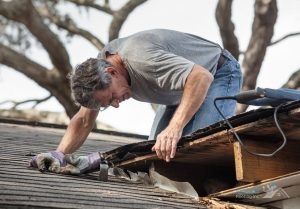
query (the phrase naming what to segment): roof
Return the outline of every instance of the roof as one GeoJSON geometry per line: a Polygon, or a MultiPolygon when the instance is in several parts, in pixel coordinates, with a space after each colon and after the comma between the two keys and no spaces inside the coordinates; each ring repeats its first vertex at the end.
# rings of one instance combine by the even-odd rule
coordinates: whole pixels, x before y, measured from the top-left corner
{"type": "MultiPolygon", "coordinates": [[[[53,128],[28,125],[23,125],[18,121],[4,121],[9,123],[3,123],[3,119],[0,126],[0,208],[206,208],[203,204],[190,197],[166,191],[150,185],[145,185],[140,182],[133,182],[125,179],[109,176],[109,180],[105,182],[98,181],[98,172],[78,177],[74,176],[60,175],[49,173],[42,173],[36,170],[28,168],[28,161],[33,153],[45,152],[56,148],[65,130],[60,128],[53,128]]],[[[103,133],[91,133],[88,139],[78,152],[78,154],[83,154],[98,151],[106,151],[125,144],[141,141],[141,137],[134,138],[134,135],[128,135],[105,132],[103,133]]]]}
{"type": "Polygon", "coordinates": [[[203,129],[198,130],[190,136],[185,137],[181,139],[175,158],[169,163],[165,163],[158,159],[155,153],[149,152],[155,141],[147,141],[139,142],[119,147],[102,154],[105,158],[116,166],[131,170],[145,170],[152,164],[156,165],[156,170],[164,176],[173,180],[190,182],[200,196],[207,195],[233,201],[244,202],[249,202],[255,204],[272,204],[279,201],[293,201],[300,205],[300,178],[299,174],[300,170],[299,158],[300,132],[300,100],[283,105],[280,109],[274,108],[268,108],[253,110],[233,117],[229,119],[235,131],[242,141],[244,146],[236,139],[233,130],[230,130],[225,121],[221,121],[203,129]],[[262,154],[268,154],[272,153],[280,147],[282,148],[275,154],[268,157],[262,156],[258,156],[257,153],[262,154]],[[276,194],[281,196],[277,197],[274,190],[269,190],[264,189],[273,184],[278,189],[276,194]],[[250,195],[246,193],[246,198],[244,191],[250,191],[256,192],[250,195]],[[282,130],[277,127],[278,123],[282,130]],[[283,134],[286,138],[285,144],[283,134]],[[278,113],[275,117],[276,110],[278,113]],[[242,194],[239,193],[240,189],[242,194]]]}
{"type": "MultiPolygon", "coordinates": [[[[100,150],[103,156],[110,164],[132,171],[148,171],[151,162],[155,164],[155,170],[159,175],[157,182],[163,183],[162,187],[167,188],[166,182],[173,183],[185,181],[190,182],[200,196],[217,197],[229,202],[216,201],[212,199],[203,199],[197,200],[186,195],[161,189],[155,186],[132,181],[111,175],[106,183],[98,180],[98,172],[78,177],[48,173],[44,173],[28,168],[27,164],[32,154],[55,149],[65,131],[65,127],[56,126],[50,127],[35,126],[40,124],[30,123],[26,125],[22,122],[14,121],[0,120],[0,157],[1,161],[0,172],[0,208],[129,208],[205,208],[213,204],[224,207],[230,208],[234,201],[256,204],[278,205],[283,204],[300,204],[299,179],[300,164],[298,160],[300,155],[298,150],[300,129],[299,127],[300,101],[285,104],[278,112],[279,121],[289,141],[279,153],[269,159],[249,154],[234,137],[226,123],[222,121],[197,131],[190,136],[183,138],[180,142],[176,156],[170,164],[157,159],[155,154],[148,151],[155,141],[145,141],[145,136],[106,131],[93,132],[77,153],[85,154],[100,150]],[[268,198],[261,199],[237,198],[241,194],[252,190],[258,194],[268,198]],[[212,188],[211,183],[220,183],[218,188],[212,188]],[[273,199],[277,195],[282,197],[273,199]]],[[[229,119],[235,130],[242,138],[245,144],[258,152],[269,152],[280,145],[282,136],[275,126],[273,115],[275,108],[268,108],[251,111],[233,117],[229,119]]]]}

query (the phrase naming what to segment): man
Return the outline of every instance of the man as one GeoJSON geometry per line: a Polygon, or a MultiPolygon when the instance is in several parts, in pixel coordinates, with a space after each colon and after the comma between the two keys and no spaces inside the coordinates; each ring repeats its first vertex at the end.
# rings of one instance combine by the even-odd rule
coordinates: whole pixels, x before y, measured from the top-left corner
{"type": "MultiPolygon", "coordinates": [[[[132,97],[138,101],[161,104],[155,117],[149,139],[157,141],[152,149],[158,157],[168,162],[175,156],[177,144],[181,137],[214,123],[222,119],[214,107],[213,102],[214,98],[222,96],[234,95],[239,92],[241,85],[241,73],[239,64],[228,51],[224,50],[217,44],[194,35],[165,29],[156,29],[137,33],[127,37],[114,40],[106,45],[100,53],[97,59],[92,58],[77,66],[74,72],[70,77],[73,96],[76,102],[81,106],[79,111],[72,119],[56,151],[41,154],[31,160],[31,166],[49,170],[55,172],[80,174],[94,169],[99,166],[100,158],[98,153],[76,158],[65,154],[73,153],[83,144],[93,127],[99,112],[110,106],[118,108],[120,103],[132,97]],[[67,162],[71,165],[73,169],[66,169],[67,162]]],[[[235,111],[235,101],[225,100],[218,103],[226,117],[232,116],[235,111]]]]}

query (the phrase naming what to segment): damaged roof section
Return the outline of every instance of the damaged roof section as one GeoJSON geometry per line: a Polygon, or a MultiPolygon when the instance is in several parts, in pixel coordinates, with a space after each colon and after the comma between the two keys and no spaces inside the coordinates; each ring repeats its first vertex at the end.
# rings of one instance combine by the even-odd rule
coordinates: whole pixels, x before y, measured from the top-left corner
{"type": "MultiPolygon", "coordinates": [[[[249,137],[253,136],[259,138],[266,137],[271,138],[282,139],[282,137],[274,122],[274,108],[267,108],[265,109],[258,109],[249,111],[232,117],[228,120],[241,136],[249,137]]],[[[139,156],[144,156],[148,154],[156,155],[151,151],[151,147],[155,144],[155,141],[144,141],[142,142],[128,144],[103,153],[103,157],[110,162],[117,165],[120,163],[122,164],[129,160],[139,156]]],[[[178,151],[180,153],[192,145],[196,144],[199,140],[204,141],[208,138],[210,144],[215,143],[213,139],[215,135],[228,135],[227,141],[232,142],[234,137],[225,121],[221,121],[204,128],[200,129],[189,136],[183,137],[178,144],[178,151]]],[[[293,140],[295,140],[300,133],[299,129],[298,129],[300,101],[299,101],[289,103],[281,108],[278,112],[279,116],[279,122],[283,128],[287,137],[293,140]]]]}
{"type": "Polygon", "coordinates": [[[155,141],[146,141],[123,146],[107,152],[103,153],[103,157],[105,158],[115,166],[133,171],[148,170],[150,165],[154,164],[156,171],[166,177],[172,180],[190,182],[197,192],[199,196],[210,196],[224,198],[229,197],[231,201],[250,202],[256,204],[268,204],[284,200],[288,198],[295,200],[300,204],[300,192],[294,189],[300,187],[300,179],[298,173],[300,169],[299,159],[300,155],[298,150],[300,145],[300,101],[296,101],[285,104],[280,109],[270,108],[253,110],[230,118],[229,120],[243,144],[238,141],[224,120],[203,129],[198,130],[190,136],[185,137],[181,139],[175,158],[170,163],[166,163],[158,159],[155,154],[149,151],[153,145],[155,141]],[[272,196],[275,189],[285,188],[291,193],[278,199],[271,198],[262,200],[255,199],[251,201],[247,201],[247,198],[233,197],[236,193],[236,189],[243,189],[240,191],[247,191],[248,186],[253,188],[254,184],[260,190],[257,194],[260,198],[272,196]],[[272,181],[286,177],[286,175],[291,176],[287,178],[294,181],[283,181],[287,184],[281,182],[274,186],[272,181]],[[260,156],[257,154],[273,154],[275,150],[279,150],[275,155],[267,157],[260,156]],[[274,190],[261,189],[269,187],[274,190]],[[279,123],[280,129],[276,125],[279,123]],[[278,110],[278,114],[274,115],[278,110]]]}

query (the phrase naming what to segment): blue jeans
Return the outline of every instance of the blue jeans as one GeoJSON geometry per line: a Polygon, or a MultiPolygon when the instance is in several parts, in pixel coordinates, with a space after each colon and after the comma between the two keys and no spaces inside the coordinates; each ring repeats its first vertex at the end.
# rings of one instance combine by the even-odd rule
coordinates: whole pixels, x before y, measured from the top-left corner
{"type": "MultiPolygon", "coordinates": [[[[191,119],[188,124],[184,127],[182,136],[189,135],[199,129],[206,127],[219,121],[223,119],[216,109],[214,105],[214,99],[218,97],[231,96],[238,94],[240,91],[242,83],[242,76],[239,63],[236,60],[226,49],[222,53],[225,57],[225,61],[221,67],[217,70],[215,75],[214,80],[209,89],[205,100],[199,109],[191,119]]],[[[160,105],[157,111],[151,130],[149,137],[149,140],[154,140],[160,132],[166,128],[175,111],[176,111],[177,106],[172,106],[160,105]]],[[[226,118],[233,116],[235,114],[236,106],[236,100],[220,100],[216,103],[226,118]]]]}

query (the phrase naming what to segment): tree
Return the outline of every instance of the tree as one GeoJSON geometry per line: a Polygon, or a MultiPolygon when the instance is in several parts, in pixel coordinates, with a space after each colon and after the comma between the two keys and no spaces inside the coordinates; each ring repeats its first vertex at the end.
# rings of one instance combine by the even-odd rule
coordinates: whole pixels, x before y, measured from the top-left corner
{"type": "MultiPolygon", "coordinates": [[[[252,34],[247,48],[245,52],[240,52],[238,40],[234,33],[234,24],[231,20],[231,9],[233,0],[219,0],[216,10],[216,19],[219,26],[221,36],[224,47],[225,48],[232,52],[233,56],[238,60],[242,53],[244,57],[242,64],[242,67],[244,71],[243,84],[242,90],[245,91],[255,89],[258,76],[268,47],[273,45],[291,36],[299,35],[299,33],[290,34],[281,39],[274,42],[271,42],[277,17],[278,9],[276,0],[256,0],[254,6],[255,16],[252,25],[252,34]]],[[[294,73],[283,87],[296,89],[300,87],[300,69],[294,73]]],[[[237,112],[243,112],[247,109],[247,105],[239,105],[237,112]]]]}
{"type": "Polygon", "coordinates": [[[78,27],[75,22],[71,19],[69,15],[60,15],[59,11],[57,8],[60,4],[69,3],[89,9],[94,9],[112,16],[112,20],[109,29],[109,41],[118,37],[120,29],[128,16],[134,9],[145,2],[147,0],[130,0],[122,7],[116,11],[111,8],[108,0],[101,5],[92,0],[68,0],[62,1],[50,0],[46,1],[30,0],[19,0],[3,1],[0,1],[0,10],[2,27],[12,27],[17,28],[18,33],[16,38],[12,33],[4,33],[0,45],[0,63],[18,71],[22,73],[50,92],[61,104],[70,118],[77,112],[78,108],[71,99],[71,94],[67,77],[68,74],[72,69],[67,51],[60,39],[62,31],[66,31],[68,35],[75,35],[83,37],[100,50],[104,45],[102,41],[98,39],[96,35],[90,33],[90,32],[78,27]],[[53,65],[53,69],[49,69],[42,64],[34,61],[21,52],[30,47],[32,36],[37,40],[48,53],[53,65]],[[50,30],[55,26],[59,30],[50,30]]]}
{"type": "MultiPolygon", "coordinates": [[[[69,14],[62,14],[58,8],[63,4],[74,5],[80,9],[85,9],[88,11],[92,9],[111,16],[112,18],[108,32],[109,41],[118,37],[123,24],[131,12],[148,0],[128,0],[119,10],[112,10],[109,0],[102,1],[102,3],[98,3],[94,0],[43,0],[0,0],[0,25],[4,30],[3,36],[0,37],[0,63],[18,71],[22,73],[50,92],[50,96],[54,96],[62,105],[70,118],[77,112],[77,108],[74,104],[70,96],[69,84],[66,77],[72,69],[69,58],[69,55],[65,47],[62,43],[61,38],[71,39],[75,36],[83,37],[99,50],[104,46],[104,42],[100,40],[98,35],[79,27],[69,14]],[[47,53],[48,53],[53,67],[49,69],[42,64],[32,60],[24,53],[36,40],[47,53]],[[4,29],[15,28],[14,33],[10,30],[4,29]]],[[[276,0],[256,0],[254,6],[255,13],[252,25],[252,34],[246,51],[240,52],[238,38],[234,32],[235,26],[231,19],[232,0],[219,0],[215,12],[217,23],[219,27],[223,45],[227,49],[238,59],[243,56],[242,66],[244,73],[244,77],[243,90],[255,89],[261,66],[268,48],[285,39],[291,36],[298,35],[300,33],[289,34],[277,41],[271,42],[276,21],[278,9],[276,0]]],[[[300,69],[290,77],[284,87],[296,89],[300,87],[300,69]]],[[[242,112],[246,110],[247,106],[240,106],[238,112],[242,112]]]]}

